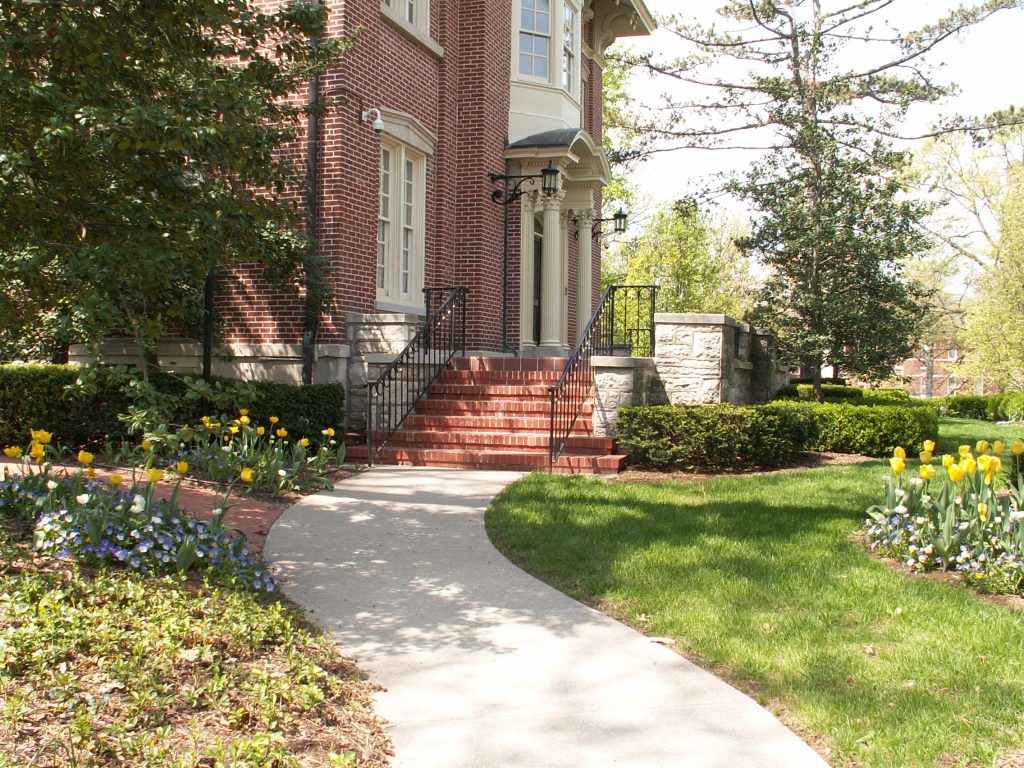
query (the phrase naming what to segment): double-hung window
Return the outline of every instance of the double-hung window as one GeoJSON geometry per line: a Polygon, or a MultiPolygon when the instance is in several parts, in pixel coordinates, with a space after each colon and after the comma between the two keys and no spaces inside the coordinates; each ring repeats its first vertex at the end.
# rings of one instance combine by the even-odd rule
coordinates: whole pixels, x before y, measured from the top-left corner
{"type": "Polygon", "coordinates": [[[575,10],[569,3],[565,3],[563,11],[562,60],[562,87],[571,95],[575,95],[577,76],[577,14],[575,10]]]}
{"type": "Polygon", "coordinates": [[[519,74],[548,80],[549,75],[549,67],[551,36],[551,0],[522,0],[521,21],[519,37],[519,74]]]}
{"type": "Polygon", "coordinates": [[[425,156],[398,142],[382,142],[380,157],[380,192],[377,247],[377,300],[408,306],[418,305],[423,279],[425,156]]]}
{"type": "Polygon", "coordinates": [[[429,0],[381,0],[381,5],[395,16],[415,29],[421,32],[429,34],[429,0]]]}

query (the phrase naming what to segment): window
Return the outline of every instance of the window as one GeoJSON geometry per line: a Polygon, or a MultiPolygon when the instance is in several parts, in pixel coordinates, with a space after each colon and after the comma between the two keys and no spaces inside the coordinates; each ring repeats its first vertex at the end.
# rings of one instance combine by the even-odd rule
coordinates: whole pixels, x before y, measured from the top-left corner
{"type": "Polygon", "coordinates": [[[566,2],[563,13],[563,31],[562,44],[563,48],[562,63],[562,86],[570,95],[574,95],[576,90],[575,84],[576,80],[576,46],[577,42],[576,21],[576,13],[573,7],[566,2]]]}
{"type": "Polygon", "coordinates": [[[407,25],[413,29],[423,33],[429,33],[429,0],[381,0],[381,6],[388,14],[392,18],[407,25]]]}
{"type": "Polygon", "coordinates": [[[549,66],[551,26],[551,0],[522,0],[522,9],[519,39],[519,74],[546,79],[549,77],[549,66]]]}
{"type": "Polygon", "coordinates": [[[423,269],[423,221],[425,178],[425,157],[405,145],[396,142],[382,145],[380,156],[380,197],[377,245],[377,299],[383,301],[389,301],[408,306],[418,305],[423,269]]]}

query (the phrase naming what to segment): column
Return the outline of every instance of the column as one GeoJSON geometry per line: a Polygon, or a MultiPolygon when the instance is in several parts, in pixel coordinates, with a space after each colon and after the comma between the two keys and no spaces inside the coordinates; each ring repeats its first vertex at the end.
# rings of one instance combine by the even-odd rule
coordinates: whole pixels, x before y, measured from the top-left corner
{"type": "Polygon", "coordinates": [[[540,278],[534,274],[533,254],[534,244],[534,224],[538,192],[528,192],[521,197],[520,218],[520,323],[519,348],[534,347],[533,324],[534,281],[540,278]]]}
{"type": "Polygon", "coordinates": [[[577,212],[578,252],[578,304],[577,308],[578,324],[578,334],[581,335],[592,314],[592,268],[594,211],[590,209],[577,212]]]}
{"type": "Polygon", "coordinates": [[[541,346],[562,349],[563,345],[561,337],[563,324],[561,319],[564,309],[562,285],[562,239],[560,235],[560,214],[564,192],[560,190],[557,194],[543,197],[543,211],[544,233],[542,254],[541,287],[541,346]]]}

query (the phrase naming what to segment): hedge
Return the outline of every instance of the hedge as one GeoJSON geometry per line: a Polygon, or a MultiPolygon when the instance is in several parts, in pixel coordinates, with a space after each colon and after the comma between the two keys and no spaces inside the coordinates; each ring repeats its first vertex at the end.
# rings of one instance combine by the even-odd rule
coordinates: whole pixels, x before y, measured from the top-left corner
{"type": "Polygon", "coordinates": [[[778,466],[792,460],[815,436],[815,420],[805,408],[775,405],[757,406],[722,405],[642,406],[625,408],[619,411],[617,425],[618,443],[633,454],[634,461],[655,466],[676,468],[778,466]]]}
{"type": "MultiPolygon", "coordinates": [[[[92,446],[101,448],[106,440],[115,441],[128,437],[125,425],[117,418],[132,402],[123,392],[117,380],[99,368],[94,395],[87,396],[72,389],[83,369],[76,366],[46,365],[0,365],[0,445],[23,444],[27,441],[29,428],[43,428],[53,432],[56,443],[69,447],[92,446]]],[[[316,438],[324,428],[341,426],[344,418],[344,389],[339,383],[302,386],[269,382],[254,382],[255,399],[231,404],[232,409],[249,408],[252,419],[265,423],[270,415],[278,416],[291,433],[316,438]]],[[[187,389],[184,378],[156,371],[150,377],[158,391],[181,397],[187,389]]],[[[201,403],[179,399],[170,418],[175,423],[194,422],[205,413],[201,403]]],[[[214,379],[225,383],[229,379],[214,379]]]]}
{"type": "Polygon", "coordinates": [[[616,422],[619,445],[631,453],[634,462],[664,468],[722,468],[759,466],[772,467],[792,461],[800,451],[811,450],[887,456],[897,444],[915,451],[925,439],[937,437],[937,414],[931,409],[914,406],[884,405],[877,406],[791,402],[754,406],[718,405],[640,406],[622,409],[616,422]]]}
{"type": "MultiPolygon", "coordinates": [[[[822,384],[822,394],[825,402],[844,402],[859,401],[866,404],[895,402],[910,403],[909,394],[906,390],[894,388],[883,388],[873,389],[833,384],[822,384]]],[[[781,389],[777,395],[777,399],[788,400],[795,399],[809,401],[813,400],[813,385],[804,383],[792,383],[781,389]]]]}

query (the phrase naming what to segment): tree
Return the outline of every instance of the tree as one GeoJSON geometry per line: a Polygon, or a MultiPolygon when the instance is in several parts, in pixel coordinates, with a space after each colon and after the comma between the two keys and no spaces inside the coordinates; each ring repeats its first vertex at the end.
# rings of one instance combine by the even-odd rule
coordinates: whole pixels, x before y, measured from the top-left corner
{"type": "Polygon", "coordinates": [[[858,376],[878,376],[907,353],[921,314],[911,307],[917,291],[901,275],[902,261],[923,251],[927,243],[915,232],[926,210],[898,199],[905,158],[886,143],[901,136],[898,127],[914,103],[938,101],[953,90],[934,81],[924,59],[942,41],[1004,9],[1020,7],[1020,0],[992,0],[959,9],[914,33],[879,36],[871,25],[895,0],[864,0],[849,2],[733,0],[719,10],[726,29],[686,23],[671,16],[667,27],[695,54],[663,63],[651,57],[633,57],[629,62],[711,94],[668,100],[660,112],[669,118],[649,123],[646,129],[690,147],[759,149],[768,152],[747,174],[732,180],[727,189],[755,205],[761,213],[744,247],[776,270],[763,295],[762,316],[775,324],[785,352],[814,371],[815,393],[820,399],[820,366],[827,360],[858,376]]]}
{"type": "Polygon", "coordinates": [[[994,385],[1024,392],[1024,164],[1017,163],[1009,171],[1009,189],[998,211],[999,235],[995,261],[985,269],[979,282],[978,296],[968,316],[964,341],[969,347],[968,362],[961,367],[968,375],[994,385]]]}
{"type": "Polygon", "coordinates": [[[722,313],[742,319],[752,305],[751,280],[746,260],[735,245],[739,225],[731,224],[718,225],[699,213],[695,200],[680,200],[656,212],[636,239],[623,244],[615,255],[621,270],[619,280],[631,284],[658,284],[657,311],[722,313]]]}
{"type": "Polygon", "coordinates": [[[71,333],[93,341],[116,329],[146,340],[194,325],[205,275],[212,269],[248,261],[269,266],[285,285],[301,274],[310,249],[297,233],[302,211],[281,194],[297,181],[282,147],[296,138],[304,107],[293,95],[349,45],[348,39],[323,40],[327,11],[315,2],[297,3],[270,14],[255,11],[243,0],[6,0],[0,6],[0,272],[0,323],[10,338],[51,324],[67,338],[71,333]]]}

